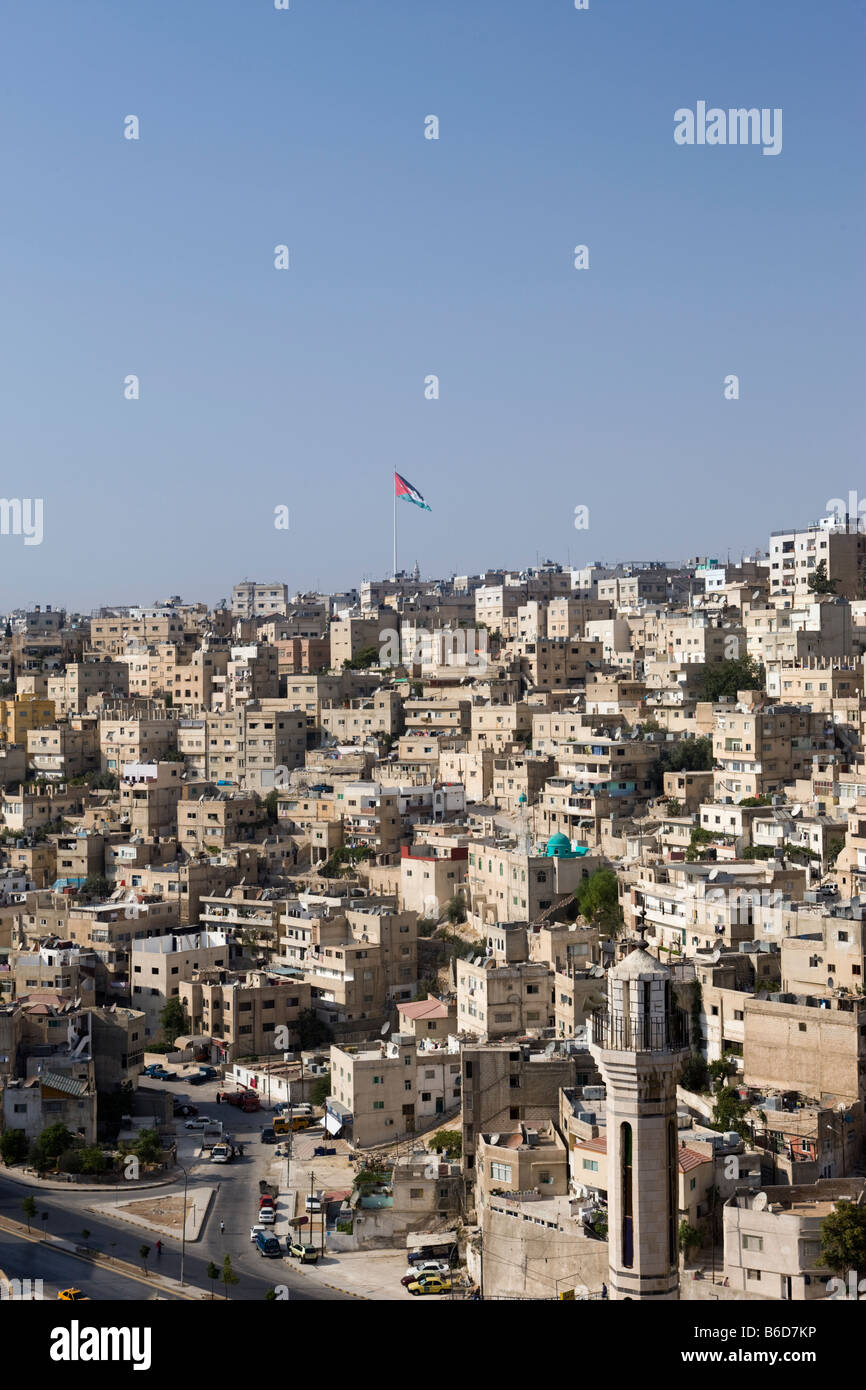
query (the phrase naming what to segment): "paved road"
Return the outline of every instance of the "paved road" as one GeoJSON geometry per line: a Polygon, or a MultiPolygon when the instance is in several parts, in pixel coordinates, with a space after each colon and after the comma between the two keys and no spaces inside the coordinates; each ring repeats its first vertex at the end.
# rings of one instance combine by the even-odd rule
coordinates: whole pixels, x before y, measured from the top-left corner
{"type": "MultiPolygon", "coordinates": [[[[271,1119],[269,1112],[245,1114],[230,1107],[207,1102],[215,1093],[215,1086],[186,1088],[181,1082],[173,1093],[196,1102],[202,1114],[220,1117],[232,1133],[247,1144],[245,1158],[223,1166],[196,1159],[196,1133],[186,1131],[183,1120],[177,1120],[178,1159],[189,1171],[189,1191],[197,1186],[218,1187],[199,1239],[186,1245],[184,1280],[205,1290],[211,1286],[206,1274],[209,1260],[221,1267],[227,1253],[241,1282],[231,1289],[231,1299],[261,1300],[274,1284],[287,1285],[292,1299],[317,1301],[346,1298],[337,1290],[310,1286],[290,1260],[262,1259],[248,1236],[257,1216],[259,1179],[270,1175],[274,1147],[260,1143],[260,1131],[271,1119]],[[225,1234],[220,1234],[220,1220],[225,1223],[225,1234]]],[[[143,1243],[151,1246],[150,1266],[173,1278],[180,1278],[180,1239],[136,1227],[106,1212],[98,1215],[87,1208],[113,1202],[113,1192],[79,1192],[75,1186],[58,1191],[37,1191],[0,1176],[0,1214],[16,1220],[24,1220],[20,1204],[29,1191],[34,1195],[39,1214],[34,1224],[57,1236],[80,1243],[82,1228],[90,1230],[88,1245],[140,1266],[139,1248],[143,1243]],[[154,1248],[157,1238],[163,1239],[163,1254],[157,1258],[154,1248]],[[41,1222],[42,1211],[48,1211],[48,1221],[41,1222]]],[[[95,1279],[95,1271],[86,1263],[68,1255],[64,1258],[80,1272],[67,1282],[91,1293],[87,1280],[95,1279]]],[[[20,1273],[49,1281],[50,1275],[30,1265],[20,1273]]],[[[155,1196],[183,1190],[183,1180],[174,1187],[153,1188],[155,1196]]],[[[11,1277],[20,1271],[7,1266],[0,1256],[0,1266],[11,1277]]],[[[129,1292],[128,1297],[148,1297],[142,1285],[137,1295],[129,1292]]],[[[29,1249],[44,1253],[47,1247],[32,1244],[29,1249]]],[[[115,1200],[128,1199],[128,1192],[120,1190],[115,1200]]],[[[273,1171],[285,1177],[284,1163],[273,1171]]],[[[0,1232],[0,1241],[13,1239],[0,1232]]]]}
{"type": "MultiPolygon", "coordinates": [[[[9,1279],[42,1279],[44,1296],[48,1300],[56,1299],[58,1290],[71,1287],[79,1288],[95,1300],[140,1301],[153,1297],[153,1290],[149,1290],[143,1273],[139,1279],[116,1271],[90,1265],[81,1259],[46,1245],[0,1231],[0,1268],[9,1279]]],[[[160,1290],[160,1297],[175,1300],[175,1295],[160,1290]]]]}

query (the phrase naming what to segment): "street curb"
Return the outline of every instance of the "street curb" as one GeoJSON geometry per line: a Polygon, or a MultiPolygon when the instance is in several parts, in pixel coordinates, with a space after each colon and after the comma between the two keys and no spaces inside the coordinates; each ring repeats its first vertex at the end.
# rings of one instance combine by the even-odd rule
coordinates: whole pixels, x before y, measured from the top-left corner
{"type": "Polygon", "coordinates": [[[118,1184],[106,1185],[89,1185],[73,1183],[47,1182],[18,1175],[5,1168],[2,1171],[2,1177],[6,1180],[14,1182],[21,1186],[31,1188],[35,1191],[54,1192],[96,1192],[105,1193],[132,1192],[171,1185],[182,1180],[182,1176],[168,1176],[143,1183],[129,1182],[122,1187],[118,1184]]]}
{"type": "Polygon", "coordinates": [[[207,1297],[206,1291],[196,1286],[188,1284],[181,1286],[177,1280],[173,1280],[154,1272],[153,1276],[145,1275],[139,1267],[113,1256],[106,1255],[96,1249],[88,1254],[82,1254],[76,1245],[59,1237],[48,1235],[44,1237],[27,1230],[26,1225],[7,1217],[0,1217],[0,1227],[14,1227],[18,1229],[9,1233],[14,1235],[18,1232],[32,1243],[42,1244],[78,1259],[92,1268],[102,1269],[111,1272],[112,1268],[157,1291],[173,1292],[192,1302],[207,1297]]]}

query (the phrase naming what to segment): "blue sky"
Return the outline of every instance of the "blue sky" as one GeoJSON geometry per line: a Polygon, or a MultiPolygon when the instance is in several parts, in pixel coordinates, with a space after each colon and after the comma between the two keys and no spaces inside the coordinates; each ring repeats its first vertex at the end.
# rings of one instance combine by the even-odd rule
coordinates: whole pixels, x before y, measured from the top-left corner
{"type": "Polygon", "coordinates": [[[181,594],[215,602],[244,576],[333,589],[390,571],[393,468],[422,490],[432,513],[401,504],[401,562],[435,574],[554,558],[579,562],[751,551],[775,528],[809,520],[862,480],[864,182],[861,144],[866,17],[855,0],[620,0],[595,0],[581,13],[567,0],[296,0],[282,13],[269,0],[49,0],[4,8],[0,68],[4,213],[0,223],[2,439],[6,496],[44,497],[43,545],[0,536],[4,607],[44,601],[80,608],[181,594]],[[676,108],[711,105],[783,108],[783,152],[775,158],[754,147],[678,147],[672,138],[676,108]],[[290,246],[291,270],[272,268],[278,243],[290,246]],[[573,269],[575,244],[590,246],[590,269],[573,269]],[[726,374],[740,376],[740,400],[723,399],[726,374]],[[140,117],[140,141],[122,138],[126,115],[140,117]],[[590,507],[590,531],[574,530],[575,506],[590,507]],[[272,526],[278,504],[290,506],[289,532],[272,526]],[[123,381],[138,374],[141,399],[124,400],[123,381]],[[424,118],[439,116],[440,140],[424,140],[424,118]],[[425,400],[424,377],[437,374],[441,398],[425,400]]]}

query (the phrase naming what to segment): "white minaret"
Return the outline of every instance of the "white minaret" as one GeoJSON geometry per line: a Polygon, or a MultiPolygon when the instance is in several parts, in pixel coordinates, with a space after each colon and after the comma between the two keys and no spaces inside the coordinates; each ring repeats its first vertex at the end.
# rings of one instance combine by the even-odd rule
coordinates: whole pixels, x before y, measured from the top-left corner
{"type": "Polygon", "coordinates": [[[678,1254],[678,1190],[676,1086],[688,1050],[686,1017],[673,1003],[670,972],[641,945],[608,973],[608,1012],[593,1016],[592,1049],[606,1084],[610,1298],[657,1301],[676,1300],[679,1295],[678,1254]]]}

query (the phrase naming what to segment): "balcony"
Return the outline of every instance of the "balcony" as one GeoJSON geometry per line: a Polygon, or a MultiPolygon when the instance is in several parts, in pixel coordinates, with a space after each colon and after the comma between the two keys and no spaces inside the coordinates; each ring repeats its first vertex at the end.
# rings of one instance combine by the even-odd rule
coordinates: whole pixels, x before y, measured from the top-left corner
{"type": "Polygon", "coordinates": [[[624,1016],[614,1017],[607,1013],[596,1013],[591,1016],[592,1034],[592,1044],[608,1051],[647,1052],[660,1052],[679,1051],[689,1048],[689,1029],[687,1015],[681,1010],[675,1009],[661,1019],[647,1019],[624,1016]]]}

